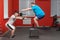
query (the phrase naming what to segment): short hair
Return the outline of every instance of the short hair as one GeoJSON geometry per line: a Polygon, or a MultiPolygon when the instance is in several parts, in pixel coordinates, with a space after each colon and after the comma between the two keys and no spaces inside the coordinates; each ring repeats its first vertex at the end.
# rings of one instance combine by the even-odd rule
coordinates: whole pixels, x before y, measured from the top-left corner
{"type": "Polygon", "coordinates": [[[36,4],[33,2],[31,2],[31,4],[36,4]]]}

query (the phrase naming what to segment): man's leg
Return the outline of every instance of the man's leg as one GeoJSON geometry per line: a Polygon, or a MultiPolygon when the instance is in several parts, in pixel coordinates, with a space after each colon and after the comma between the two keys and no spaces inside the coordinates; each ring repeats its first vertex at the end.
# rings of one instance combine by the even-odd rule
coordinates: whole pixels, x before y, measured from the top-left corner
{"type": "Polygon", "coordinates": [[[38,20],[37,22],[38,18],[36,17],[35,16],[34,21],[37,26],[38,27],[39,27],[38,20]]]}

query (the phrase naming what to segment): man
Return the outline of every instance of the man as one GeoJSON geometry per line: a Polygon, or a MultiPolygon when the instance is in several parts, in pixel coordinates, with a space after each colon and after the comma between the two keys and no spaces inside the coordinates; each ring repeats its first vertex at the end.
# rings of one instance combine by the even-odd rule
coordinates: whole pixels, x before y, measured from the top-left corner
{"type": "Polygon", "coordinates": [[[6,24],[6,28],[7,26],[11,31],[11,38],[14,38],[15,36],[14,32],[15,34],[15,26],[12,24],[14,23],[16,19],[23,19],[25,18],[21,16],[17,16],[19,15],[19,12],[15,12],[9,19],[6,24]]]}
{"type": "Polygon", "coordinates": [[[38,28],[39,28],[39,25],[37,21],[38,20],[44,17],[45,15],[44,11],[37,5],[33,2],[31,4],[31,8],[22,9],[21,12],[30,10],[34,10],[33,11],[35,14],[34,21],[38,28]]]}

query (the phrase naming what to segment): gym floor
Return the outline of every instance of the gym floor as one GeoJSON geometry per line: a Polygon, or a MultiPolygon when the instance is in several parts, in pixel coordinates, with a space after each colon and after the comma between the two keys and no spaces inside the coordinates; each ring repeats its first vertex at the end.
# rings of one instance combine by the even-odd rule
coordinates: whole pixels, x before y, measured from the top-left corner
{"type": "Polygon", "coordinates": [[[7,32],[4,36],[5,37],[0,38],[0,40],[60,40],[60,31],[56,31],[56,28],[51,28],[51,30],[45,30],[39,29],[40,35],[39,33],[39,38],[29,38],[29,28],[17,28],[15,33],[16,35],[16,37],[12,39],[9,39],[10,33],[11,32],[7,32]]]}

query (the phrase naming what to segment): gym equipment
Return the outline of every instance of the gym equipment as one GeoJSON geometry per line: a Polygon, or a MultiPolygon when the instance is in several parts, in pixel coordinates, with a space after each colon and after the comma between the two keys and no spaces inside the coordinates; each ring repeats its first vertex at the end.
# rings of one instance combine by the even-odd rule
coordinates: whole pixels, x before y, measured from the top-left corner
{"type": "Polygon", "coordinates": [[[20,13],[19,12],[20,16],[26,15],[27,14],[20,13]]]}
{"type": "Polygon", "coordinates": [[[34,27],[33,25],[32,28],[29,29],[29,37],[32,38],[39,38],[39,29],[35,28],[34,27]]]}
{"type": "Polygon", "coordinates": [[[30,38],[35,37],[39,38],[39,30],[35,28],[30,28],[29,31],[30,32],[29,35],[30,38]]]}
{"type": "Polygon", "coordinates": [[[53,25],[52,23],[53,27],[57,27],[58,22],[57,19],[57,15],[54,15],[53,18],[53,25]]]}
{"type": "Polygon", "coordinates": [[[21,16],[24,14],[20,13],[20,17],[21,16]]]}

